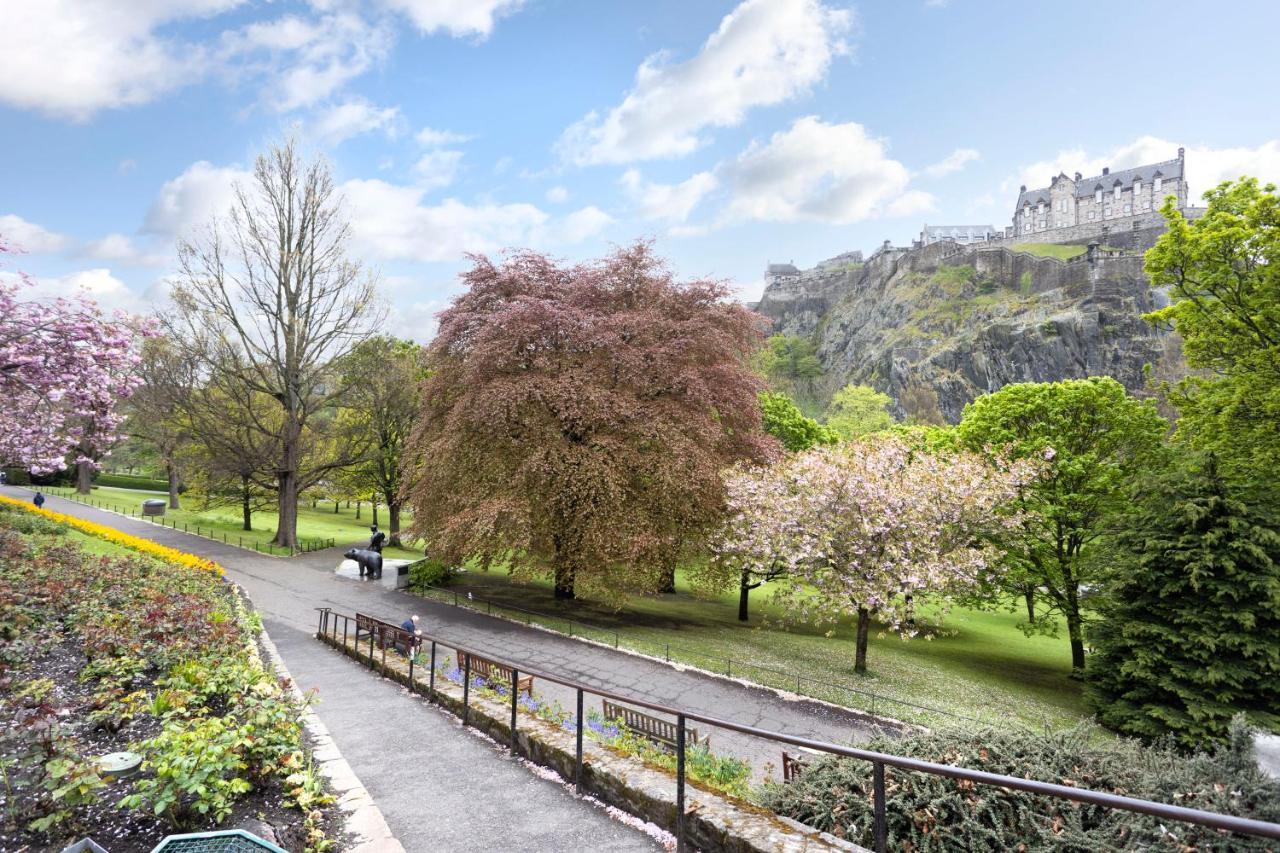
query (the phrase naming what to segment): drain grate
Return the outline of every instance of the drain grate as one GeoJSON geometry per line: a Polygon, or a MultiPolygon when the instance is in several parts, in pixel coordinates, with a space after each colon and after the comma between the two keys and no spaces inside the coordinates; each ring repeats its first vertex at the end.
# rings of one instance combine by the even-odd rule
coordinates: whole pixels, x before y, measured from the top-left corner
{"type": "Polygon", "coordinates": [[[151,853],[265,853],[287,853],[279,847],[243,830],[223,831],[167,836],[153,849],[151,853]]]}

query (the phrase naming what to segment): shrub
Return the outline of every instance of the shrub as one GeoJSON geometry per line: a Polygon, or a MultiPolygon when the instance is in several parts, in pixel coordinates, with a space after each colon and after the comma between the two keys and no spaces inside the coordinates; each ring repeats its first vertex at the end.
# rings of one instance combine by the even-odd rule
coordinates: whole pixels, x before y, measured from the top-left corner
{"type": "Polygon", "coordinates": [[[453,570],[448,564],[441,560],[430,558],[426,558],[413,563],[408,566],[409,587],[416,589],[447,585],[453,576],[453,570]]]}
{"type": "MultiPolygon", "coordinates": [[[[1055,733],[989,730],[937,732],[895,740],[878,735],[866,748],[933,761],[1269,821],[1280,819],[1280,788],[1263,775],[1253,761],[1251,733],[1241,719],[1236,721],[1229,744],[1217,751],[1188,756],[1165,746],[1146,747],[1130,739],[1099,746],[1099,730],[1090,724],[1055,733]]],[[[1056,851],[1225,849],[1223,836],[1211,829],[1021,792],[886,768],[888,835],[897,849],[917,851],[990,850],[1056,851]]],[[[865,761],[829,758],[814,762],[791,784],[768,783],[760,792],[761,804],[781,814],[862,845],[872,845],[872,766],[865,761]]],[[[1230,850],[1269,850],[1271,841],[1232,835],[1230,850]]]]}
{"type": "MultiPolygon", "coordinates": [[[[167,492],[169,483],[165,480],[135,475],[99,473],[93,480],[95,486],[110,487],[167,492]]],[[[179,486],[179,494],[186,492],[186,486],[179,486]]]]}

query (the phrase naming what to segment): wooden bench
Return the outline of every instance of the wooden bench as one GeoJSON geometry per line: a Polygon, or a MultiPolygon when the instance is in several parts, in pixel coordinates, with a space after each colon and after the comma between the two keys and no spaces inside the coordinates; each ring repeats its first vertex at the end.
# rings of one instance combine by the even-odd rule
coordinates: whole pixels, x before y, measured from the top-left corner
{"type": "Polygon", "coordinates": [[[372,635],[375,645],[383,649],[390,647],[401,651],[407,655],[419,645],[420,639],[413,633],[399,626],[371,616],[357,612],[355,616],[356,628],[356,642],[358,647],[362,639],[366,639],[372,635]]]}
{"type": "MultiPolygon", "coordinates": [[[[459,652],[457,656],[459,670],[465,671],[469,659],[471,675],[481,677],[491,684],[496,685],[510,685],[512,678],[512,668],[478,656],[459,652]]],[[[532,696],[533,684],[533,676],[523,675],[518,678],[517,685],[517,692],[532,696]]]]}
{"type": "MultiPolygon", "coordinates": [[[[671,751],[678,750],[678,728],[676,723],[649,715],[634,709],[613,703],[606,699],[603,703],[603,713],[606,720],[619,721],[628,729],[671,751]]],[[[697,729],[685,728],[686,746],[698,746],[709,747],[710,736],[701,737],[697,729]]]]}

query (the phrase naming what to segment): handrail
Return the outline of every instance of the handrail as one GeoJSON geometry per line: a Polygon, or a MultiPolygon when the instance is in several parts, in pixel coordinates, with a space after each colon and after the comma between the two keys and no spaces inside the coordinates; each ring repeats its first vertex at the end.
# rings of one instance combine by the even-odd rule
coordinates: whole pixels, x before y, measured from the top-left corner
{"type": "MultiPolygon", "coordinates": [[[[883,766],[888,766],[982,784],[1008,788],[1260,837],[1280,840],[1280,824],[1167,804],[1082,788],[1021,778],[863,749],[772,731],[693,711],[682,710],[643,698],[592,685],[504,658],[486,650],[463,647],[454,640],[423,631],[422,640],[432,642],[433,660],[436,643],[461,653],[481,655],[525,675],[530,675],[578,691],[620,701],[677,717],[680,734],[680,754],[683,758],[684,732],[687,721],[695,721],[711,726],[790,745],[871,762],[876,776],[874,789],[875,835],[877,851],[884,850],[884,817],[883,766]]],[[[329,617],[353,618],[326,607],[320,607],[320,635],[324,635],[329,617]]],[[[678,789],[683,800],[683,773],[678,773],[678,789]]],[[[678,829],[683,820],[683,814],[677,810],[678,829]]],[[[676,841],[683,842],[679,830],[676,841]]]]}

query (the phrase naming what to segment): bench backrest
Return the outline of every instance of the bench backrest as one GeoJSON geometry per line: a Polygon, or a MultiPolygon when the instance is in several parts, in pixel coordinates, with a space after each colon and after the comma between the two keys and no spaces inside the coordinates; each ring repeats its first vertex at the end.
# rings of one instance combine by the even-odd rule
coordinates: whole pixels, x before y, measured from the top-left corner
{"type": "MultiPolygon", "coordinates": [[[[469,660],[470,664],[470,671],[473,676],[477,675],[489,682],[499,681],[505,683],[510,683],[512,676],[512,668],[473,654],[469,655],[464,652],[458,652],[458,669],[465,669],[469,660]]],[[[532,693],[533,676],[521,675],[517,687],[518,692],[532,693]]]]}
{"type": "MultiPolygon", "coordinates": [[[[674,750],[678,748],[678,727],[676,723],[649,715],[632,708],[616,704],[606,699],[603,703],[603,713],[607,720],[619,720],[629,729],[651,740],[674,750]]],[[[701,738],[697,729],[686,728],[686,746],[707,745],[707,741],[701,738]]]]}
{"type": "Polygon", "coordinates": [[[404,645],[406,649],[415,646],[418,639],[415,634],[399,626],[371,616],[357,612],[355,615],[357,636],[362,632],[370,633],[374,635],[379,646],[384,647],[388,645],[404,645]]]}

